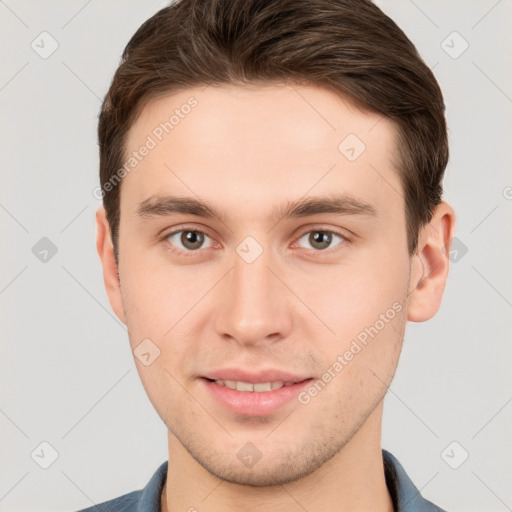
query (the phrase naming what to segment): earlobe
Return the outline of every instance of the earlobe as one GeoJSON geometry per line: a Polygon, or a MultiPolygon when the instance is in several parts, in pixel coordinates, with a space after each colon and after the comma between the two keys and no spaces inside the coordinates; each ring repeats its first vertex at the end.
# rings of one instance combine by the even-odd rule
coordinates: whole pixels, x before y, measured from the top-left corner
{"type": "Polygon", "coordinates": [[[106,213],[103,207],[99,207],[96,213],[96,224],[97,232],[96,245],[103,269],[103,273],[105,289],[111,306],[118,318],[126,325],[126,319],[119,281],[118,268],[115,260],[109,223],[106,217],[106,213]]]}
{"type": "Polygon", "coordinates": [[[455,226],[455,214],[451,206],[443,201],[436,208],[430,222],[421,229],[418,239],[418,248],[411,262],[411,274],[408,311],[408,320],[418,322],[426,321],[436,314],[440,306],[448,275],[450,246],[455,226]]]}

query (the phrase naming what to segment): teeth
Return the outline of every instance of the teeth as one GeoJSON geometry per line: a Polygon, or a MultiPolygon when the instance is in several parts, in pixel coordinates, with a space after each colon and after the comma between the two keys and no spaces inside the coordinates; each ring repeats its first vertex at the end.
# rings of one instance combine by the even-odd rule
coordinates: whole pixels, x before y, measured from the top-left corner
{"type": "Polygon", "coordinates": [[[222,380],[215,380],[215,383],[222,386],[225,386],[231,389],[239,391],[252,392],[267,392],[273,390],[279,389],[284,386],[289,386],[295,383],[291,382],[285,382],[277,381],[273,382],[257,383],[254,384],[240,381],[222,380]]]}
{"type": "Polygon", "coordinates": [[[267,391],[271,391],[272,389],[272,383],[270,382],[266,382],[268,383],[255,383],[253,386],[254,391],[258,392],[267,391]]]}
{"type": "Polygon", "coordinates": [[[239,391],[254,391],[254,387],[253,384],[249,383],[246,383],[238,381],[236,383],[236,390],[239,391]]]}
{"type": "MultiPolygon", "coordinates": [[[[235,381],[225,380],[224,379],[223,383],[225,386],[231,389],[236,389],[236,383],[235,381]]],[[[217,381],[219,383],[223,381],[217,381]]]]}

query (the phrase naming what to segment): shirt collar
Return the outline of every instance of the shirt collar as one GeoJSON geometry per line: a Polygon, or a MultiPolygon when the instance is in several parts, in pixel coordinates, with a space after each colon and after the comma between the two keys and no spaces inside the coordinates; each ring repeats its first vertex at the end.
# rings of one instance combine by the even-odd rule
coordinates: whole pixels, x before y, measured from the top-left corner
{"type": "MultiPolygon", "coordinates": [[[[395,512],[444,512],[443,510],[421,496],[420,492],[415,486],[397,459],[388,451],[382,449],[386,482],[390,494],[393,502],[395,512]]],[[[168,461],[164,461],[159,467],[153,475],[141,494],[136,509],[137,512],[160,512],[161,508],[161,504],[160,500],[167,473],[168,461]]]]}
{"type": "Polygon", "coordinates": [[[390,494],[392,499],[395,512],[444,512],[443,510],[421,496],[420,492],[413,483],[398,460],[388,451],[382,449],[386,482],[390,494]]]}

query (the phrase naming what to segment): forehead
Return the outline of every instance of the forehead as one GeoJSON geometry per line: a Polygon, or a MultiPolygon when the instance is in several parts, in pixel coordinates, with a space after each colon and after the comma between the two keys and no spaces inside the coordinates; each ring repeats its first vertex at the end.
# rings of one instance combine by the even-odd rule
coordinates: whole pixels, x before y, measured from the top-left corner
{"type": "Polygon", "coordinates": [[[229,85],[197,87],[162,95],[148,102],[130,129],[127,140],[127,147],[135,146],[139,136],[154,133],[155,137],[166,136],[172,131],[175,137],[187,138],[191,142],[193,138],[206,143],[221,140],[230,135],[233,145],[239,142],[248,142],[248,137],[256,136],[286,147],[285,135],[294,135],[289,140],[290,145],[302,144],[306,149],[334,141],[346,132],[354,133],[363,140],[374,143],[387,131],[390,136],[396,129],[392,121],[373,111],[351,96],[319,86],[275,83],[262,85],[250,84],[242,86],[229,85]],[[374,136],[370,135],[378,123],[379,127],[374,136]],[[277,133],[280,137],[272,138],[277,133]]]}
{"type": "Polygon", "coordinates": [[[253,207],[265,192],[268,202],[285,194],[293,198],[301,197],[314,187],[314,192],[329,192],[342,185],[352,192],[370,192],[367,187],[389,187],[400,190],[400,181],[394,167],[396,126],[393,122],[377,113],[364,110],[349,97],[315,86],[280,84],[252,85],[247,86],[197,87],[176,92],[153,99],[145,106],[129,132],[125,149],[125,160],[144,146],[152,147],[124,179],[128,182],[131,198],[139,202],[154,194],[178,189],[182,195],[227,194],[244,197],[247,205],[251,205],[251,191],[255,192],[253,207]]]}

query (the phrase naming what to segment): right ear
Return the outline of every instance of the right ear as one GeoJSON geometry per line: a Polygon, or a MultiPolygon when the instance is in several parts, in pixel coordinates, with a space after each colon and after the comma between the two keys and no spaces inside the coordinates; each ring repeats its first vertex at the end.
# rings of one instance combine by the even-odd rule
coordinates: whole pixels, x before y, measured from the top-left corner
{"type": "Polygon", "coordinates": [[[120,286],[118,270],[115,260],[111,235],[110,227],[106,216],[106,212],[103,206],[100,206],[96,212],[96,222],[97,234],[96,245],[103,269],[103,273],[105,289],[111,306],[117,317],[126,325],[126,319],[120,286]]]}

